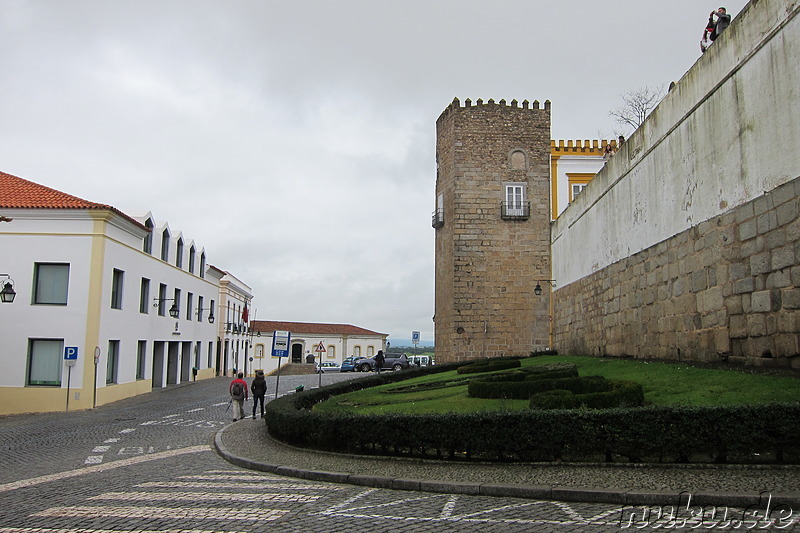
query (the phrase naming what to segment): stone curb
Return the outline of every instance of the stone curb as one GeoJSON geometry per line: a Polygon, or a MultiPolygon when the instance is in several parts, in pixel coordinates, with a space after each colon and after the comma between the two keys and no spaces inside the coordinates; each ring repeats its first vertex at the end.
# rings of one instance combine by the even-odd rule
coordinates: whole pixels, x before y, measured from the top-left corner
{"type": "MultiPolygon", "coordinates": [[[[586,487],[484,483],[453,482],[407,478],[396,478],[339,472],[306,470],[292,466],[268,464],[235,455],[223,445],[222,436],[229,425],[218,430],[214,435],[213,442],[216,452],[229,463],[252,470],[308,480],[395,490],[503,497],[570,502],[601,503],[628,506],[643,506],[686,505],[687,493],[633,490],[621,490],[586,487]]],[[[772,494],[713,492],[691,492],[691,504],[697,506],[724,506],[744,508],[750,506],[766,504],[765,498],[770,498],[773,507],[779,503],[800,509],[800,493],[772,494]]]]}

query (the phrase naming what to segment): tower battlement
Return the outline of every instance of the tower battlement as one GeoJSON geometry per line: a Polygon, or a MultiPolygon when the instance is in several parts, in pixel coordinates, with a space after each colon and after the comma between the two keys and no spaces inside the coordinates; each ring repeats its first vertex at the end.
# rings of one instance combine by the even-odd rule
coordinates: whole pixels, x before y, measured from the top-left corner
{"type": "Polygon", "coordinates": [[[470,99],[465,99],[463,105],[457,96],[440,115],[439,120],[456,111],[471,108],[480,108],[489,109],[493,108],[497,110],[510,109],[521,109],[534,111],[551,110],[551,102],[547,99],[542,106],[538,100],[531,102],[528,100],[519,101],[515,99],[508,102],[503,98],[497,102],[493,99],[486,100],[478,99],[474,102],[470,99]]]}
{"type": "Polygon", "coordinates": [[[617,145],[617,140],[593,139],[595,140],[550,140],[551,153],[555,155],[582,155],[593,154],[602,155],[604,147],[610,144],[615,150],[617,145]]]}

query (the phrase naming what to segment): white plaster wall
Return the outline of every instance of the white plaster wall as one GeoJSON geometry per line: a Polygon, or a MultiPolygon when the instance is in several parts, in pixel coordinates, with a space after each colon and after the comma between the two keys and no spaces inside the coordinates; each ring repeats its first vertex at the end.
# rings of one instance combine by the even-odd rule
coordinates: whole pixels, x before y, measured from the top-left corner
{"type": "MultiPolygon", "coordinates": [[[[4,339],[0,353],[0,387],[20,387],[25,386],[28,342],[32,338],[64,338],[64,346],[78,346],[79,364],[72,370],[70,387],[74,388],[91,387],[93,383],[84,383],[84,365],[92,367],[95,345],[86,345],[90,305],[89,298],[93,232],[95,222],[86,211],[63,210],[3,212],[14,220],[0,227],[0,245],[7,249],[0,272],[11,274],[18,294],[13,304],[0,305],[0,338],[4,339]],[[68,302],[66,306],[32,305],[34,262],[70,263],[68,302]]],[[[118,224],[107,224],[103,263],[98,346],[102,349],[98,369],[98,389],[105,386],[106,357],[109,339],[120,340],[120,354],[117,384],[136,381],[137,340],[147,340],[147,364],[144,377],[150,379],[153,344],[157,340],[202,342],[201,368],[207,368],[208,341],[216,341],[216,325],[186,318],[186,293],[193,292],[195,310],[199,296],[203,295],[207,307],[211,299],[218,300],[218,288],[212,280],[204,280],[141,251],[141,240],[134,226],[127,228],[128,222],[117,220],[118,224]],[[181,315],[178,320],[159,316],[152,304],[161,282],[167,284],[169,298],[175,286],[182,289],[181,315]],[[111,282],[114,267],[125,272],[123,309],[111,309],[111,282]],[[140,284],[143,276],[151,280],[148,315],[139,312],[140,284]]],[[[66,371],[63,372],[62,388],[66,387],[66,371]]]]}
{"type": "MultiPolygon", "coordinates": [[[[147,340],[147,363],[144,377],[149,378],[152,374],[152,357],[153,343],[157,341],[174,342],[192,342],[201,341],[200,369],[207,368],[208,341],[216,341],[217,324],[210,324],[206,319],[208,313],[204,311],[204,319],[198,322],[196,313],[198,300],[202,295],[206,308],[212,299],[218,300],[218,287],[212,283],[177,267],[172,263],[163,262],[154,255],[149,255],[141,251],[141,241],[135,242],[135,247],[112,241],[106,245],[104,262],[105,266],[101,307],[100,347],[102,352],[99,375],[105,376],[108,340],[120,339],[120,353],[118,375],[118,383],[135,381],[138,340],[147,340]],[[161,283],[167,284],[167,297],[172,299],[175,287],[181,289],[180,314],[178,320],[167,316],[159,316],[154,299],[158,297],[158,288],[161,283]],[[125,271],[123,305],[121,310],[111,308],[112,273],[114,268],[125,271]],[[141,277],[150,279],[150,295],[147,315],[139,310],[141,277]],[[187,319],[187,295],[190,291],[193,295],[192,319],[187,319]]],[[[164,307],[169,308],[173,302],[166,302],[164,307]]],[[[184,260],[184,269],[188,269],[188,262],[184,260]]],[[[106,379],[97,379],[104,386],[106,379]]],[[[194,354],[191,359],[194,366],[194,354]]]]}
{"type": "Polygon", "coordinates": [[[683,78],[570,207],[563,212],[552,227],[553,272],[559,286],[566,285],[752,199],[800,175],[800,70],[800,25],[798,0],[762,0],[751,3],[683,78]]]}
{"type": "Polygon", "coordinates": [[[601,157],[587,156],[560,156],[557,162],[557,176],[555,176],[557,189],[557,213],[560,215],[570,204],[570,186],[568,174],[579,173],[589,173],[596,174],[602,168],[605,163],[601,157]]]}
{"type": "MultiPolygon", "coordinates": [[[[4,214],[14,220],[10,223],[4,223],[0,230],[0,248],[4,251],[0,272],[11,275],[17,295],[13,303],[0,305],[0,387],[23,386],[26,380],[28,348],[28,339],[64,339],[64,346],[80,346],[80,357],[84,356],[85,326],[88,298],[89,279],[88,268],[91,246],[92,221],[66,217],[49,221],[28,217],[25,213],[5,210],[4,214]],[[68,305],[32,305],[33,292],[34,262],[70,263],[68,295],[68,305]],[[61,236],[68,233],[73,235],[61,236]]],[[[72,386],[80,382],[80,372],[72,371],[72,386]]],[[[62,381],[66,387],[66,370],[62,381]]]]}

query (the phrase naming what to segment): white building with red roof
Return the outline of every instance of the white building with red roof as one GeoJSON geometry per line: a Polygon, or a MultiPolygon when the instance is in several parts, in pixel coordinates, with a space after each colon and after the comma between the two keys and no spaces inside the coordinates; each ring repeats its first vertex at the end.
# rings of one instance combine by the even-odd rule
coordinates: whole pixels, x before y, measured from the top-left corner
{"type": "Polygon", "coordinates": [[[251,325],[253,348],[253,369],[263,369],[267,374],[278,367],[278,359],[272,356],[272,336],[274,331],[287,331],[291,333],[290,356],[286,359],[281,358],[281,364],[292,363],[308,364],[309,356],[313,356],[315,362],[335,362],[340,364],[346,357],[372,357],[379,350],[387,351],[389,347],[387,341],[388,334],[380,333],[356,326],[345,324],[311,323],[278,321],[252,320],[251,325]]]}
{"type": "MultiPolygon", "coordinates": [[[[221,279],[230,274],[208,267],[205,249],[165,223],[157,223],[152,214],[134,218],[111,206],[88,201],[0,171],[0,245],[6,251],[0,266],[0,284],[11,282],[16,293],[15,302],[0,304],[0,414],[89,408],[175,384],[225,373],[232,365],[226,365],[219,320],[233,321],[220,292],[221,279]]],[[[240,282],[250,299],[248,287],[240,282]]]]}

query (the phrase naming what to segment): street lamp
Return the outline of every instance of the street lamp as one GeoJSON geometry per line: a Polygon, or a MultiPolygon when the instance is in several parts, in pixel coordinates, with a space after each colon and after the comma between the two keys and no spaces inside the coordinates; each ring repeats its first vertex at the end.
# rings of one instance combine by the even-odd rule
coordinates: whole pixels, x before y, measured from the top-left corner
{"type": "Polygon", "coordinates": [[[0,290],[0,300],[4,303],[13,303],[16,293],[13,288],[14,283],[8,274],[0,274],[0,276],[5,276],[6,280],[2,284],[2,290],[0,290]]]}
{"type": "Polygon", "coordinates": [[[551,287],[555,287],[555,280],[537,280],[537,283],[534,289],[534,293],[536,296],[540,296],[542,294],[543,290],[540,284],[540,282],[550,283],[551,287]]]}
{"type": "Polygon", "coordinates": [[[210,308],[198,308],[197,311],[197,318],[198,320],[202,320],[202,312],[208,310],[209,314],[207,319],[209,323],[213,324],[215,320],[215,318],[213,314],[213,307],[208,307],[210,308]]]}
{"type": "Polygon", "coordinates": [[[253,337],[261,337],[261,333],[260,331],[256,332],[252,332],[252,328],[249,333],[249,347],[252,348],[253,346],[253,337]]]}
{"type": "Polygon", "coordinates": [[[170,317],[176,319],[179,317],[180,311],[174,299],[168,298],[154,298],[155,303],[154,303],[153,307],[160,307],[164,301],[173,301],[173,304],[168,311],[170,317]]]}

